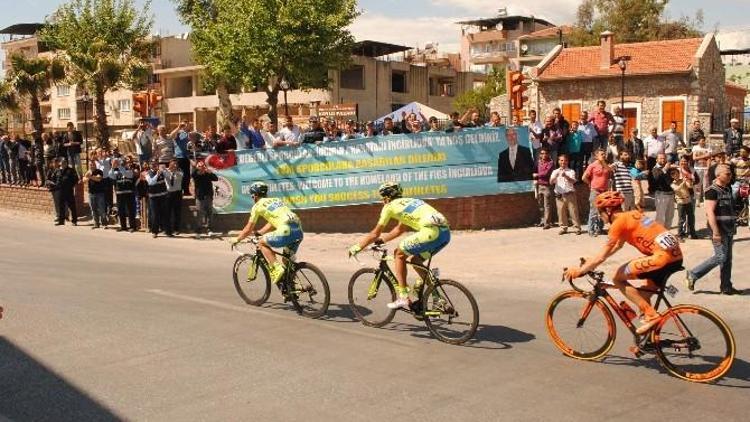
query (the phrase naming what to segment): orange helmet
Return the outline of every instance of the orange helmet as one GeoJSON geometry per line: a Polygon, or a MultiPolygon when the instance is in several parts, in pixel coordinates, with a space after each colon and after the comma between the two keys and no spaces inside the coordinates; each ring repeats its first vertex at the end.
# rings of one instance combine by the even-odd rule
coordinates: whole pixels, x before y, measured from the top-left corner
{"type": "Polygon", "coordinates": [[[595,204],[596,208],[600,210],[604,209],[615,208],[620,208],[624,201],[624,197],[621,192],[615,191],[607,191],[598,195],[595,200],[595,204]]]}

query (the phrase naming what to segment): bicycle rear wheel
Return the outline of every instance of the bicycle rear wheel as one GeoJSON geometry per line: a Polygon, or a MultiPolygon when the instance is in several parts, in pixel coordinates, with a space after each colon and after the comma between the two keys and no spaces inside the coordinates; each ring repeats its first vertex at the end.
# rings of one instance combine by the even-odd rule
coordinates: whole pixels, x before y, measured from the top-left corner
{"type": "Polygon", "coordinates": [[[251,278],[253,271],[250,271],[255,257],[254,255],[245,254],[237,258],[233,267],[233,278],[235,287],[240,297],[248,304],[255,306],[259,306],[266,302],[270,295],[270,291],[271,283],[267,268],[263,265],[257,265],[257,269],[254,271],[255,277],[251,278]]]}
{"type": "Polygon", "coordinates": [[[303,262],[298,264],[296,270],[290,283],[290,299],[297,312],[309,318],[319,318],[326,313],[330,303],[330,295],[329,286],[326,278],[322,271],[312,264],[303,262]]]}
{"type": "Polygon", "coordinates": [[[379,271],[373,268],[363,268],[354,273],[351,278],[348,287],[348,298],[351,309],[356,318],[361,321],[364,325],[377,328],[382,327],[392,321],[397,311],[387,308],[387,303],[395,301],[396,295],[394,286],[387,280],[383,276],[379,271]]]}
{"type": "Polygon", "coordinates": [[[613,346],[616,334],[615,322],[611,312],[601,299],[592,300],[584,294],[576,291],[570,290],[561,293],[553,299],[548,307],[546,315],[546,326],[553,343],[563,354],[577,359],[588,360],[595,360],[605,355],[613,346]]]}
{"type": "Polygon", "coordinates": [[[721,318],[707,309],[693,305],[679,305],[668,310],[662,319],[652,332],[651,340],[655,346],[657,356],[664,368],[674,375],[685,380],[704,383],[713,381],[723,376],[730,368],[734,360],[736,349],[735,342],[731,331],[721,318]]]}
{"type": "Polygon", "coordinates": [[[470,291],[463,285],[454,280],[440,280],[428,287],[422,297],[424,321],[431,333],[439,340],[454,345],[462,344],[472,338],[476,332],[479,321],[479,313],[476,301],[470,291]]]}

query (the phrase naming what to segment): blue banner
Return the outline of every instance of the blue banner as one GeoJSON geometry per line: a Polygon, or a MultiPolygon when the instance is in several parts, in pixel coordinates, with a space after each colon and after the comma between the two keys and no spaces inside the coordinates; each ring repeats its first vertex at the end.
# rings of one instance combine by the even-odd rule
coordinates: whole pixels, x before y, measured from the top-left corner
{"type": "Polygon", "coordinates": [[[248,212],[254,203],[247,190],[254,181],[263,181],[269,185],[269,196],[281,198],[293,208],[314,208],[373,203],[381,201],[376,189],[385,181],[396,181],[402,184],[405,196],[429,199],[463,197],[528,192],[532,191],[533,162],[527,127],[472,129],[453,133],[437,132],[384,136],[288,148],[237,151],[224,156],[208,156],[207,163],[216,170],[219,180],[214,186],[215,194],[214,205],[219,213],[248,212]]]}

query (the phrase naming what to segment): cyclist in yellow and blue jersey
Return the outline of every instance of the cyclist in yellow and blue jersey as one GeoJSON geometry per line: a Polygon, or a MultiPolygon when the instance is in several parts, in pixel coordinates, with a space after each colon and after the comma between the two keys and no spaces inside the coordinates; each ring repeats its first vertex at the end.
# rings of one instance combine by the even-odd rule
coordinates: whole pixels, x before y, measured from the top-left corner
{"type": "Polygon", "coordinates": [[[303,233],[299,217],[278,198],[268,198],[268,185],[262,182],[255,182],[250,187],[250,193],[255,203],[251,210],[248,222],[233,242],[237,243],[252,234],[261,238],[259,245],[264,256],[269,264],[271,280],[275,285],[281,278],[285,269],[283,263],[278,262],[271,248],[282,248],[291,255],[295,254],[303,238],[303,233]],[[255,227],[261,217],[268,223],[264,227],[256,231],[255,227]]]}
{"type": "MultiPolygon", "coordinates": [[[[406,282],[407,270],[407,259],[410,255],[412,262],[420,263],[432,257],[446,246],[450,240],[450,232],[449,225],[445,217],[433,207],[420,199],[402,197],[403,192],[401,186],[394,182],[386,182],[379,189],[379,193],[385,203],[375,228],[349,249],[349,255],[354,256],[370,244],[387,242],[396,238],[408,230],[415,232],[402,240],[394,252],[395,266],[395,275],[399,285],[397,289],[398,297],[396,301],[386,305],[391,309],[408,308],[410,303],[408,287],[406,282]],[[391,219],[398,221],[396,228],[385,234],[381,234],[391,219]]],[[[422,274],[423,270],[418,270],[421,280],[425,278],[426,274],[422,274]]]]}

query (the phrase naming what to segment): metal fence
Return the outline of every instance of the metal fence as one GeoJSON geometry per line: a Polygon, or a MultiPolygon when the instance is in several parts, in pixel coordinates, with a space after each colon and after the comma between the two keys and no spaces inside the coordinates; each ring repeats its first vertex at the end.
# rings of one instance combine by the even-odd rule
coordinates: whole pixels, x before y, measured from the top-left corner
{"type": "Polygon", "coordinates": [[[730,113],[716,114],[712,115],[710,131],[712,133],[721,133],[730,126],[730,120],[734,118],[738,119],[742,128],[744,129],[744,133],[750,133],[750,111],[737,111],[730,113]]]}

